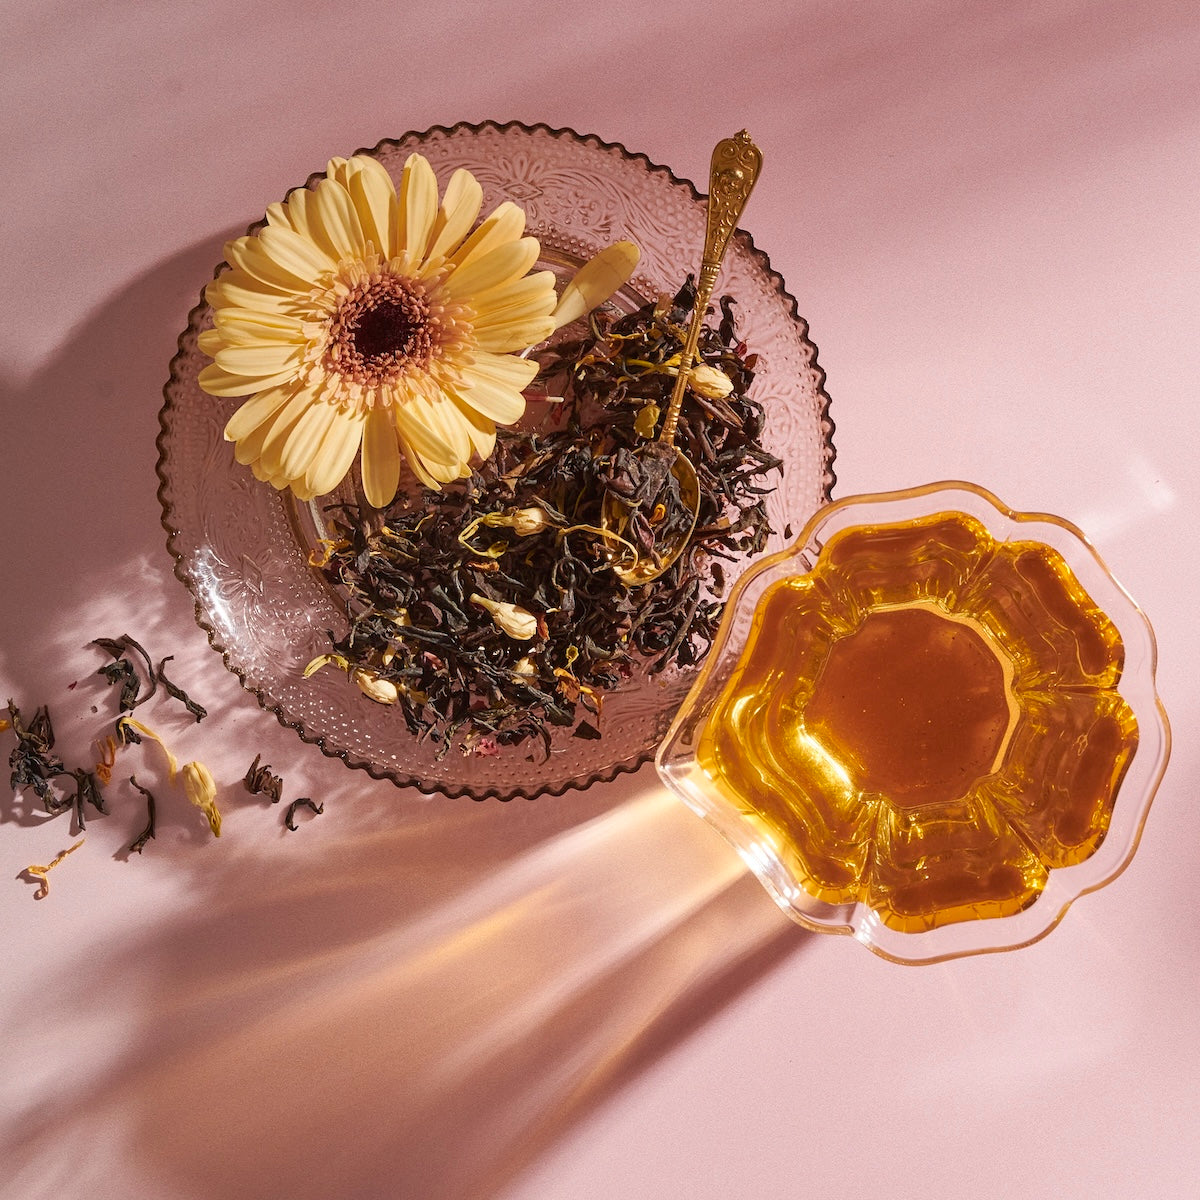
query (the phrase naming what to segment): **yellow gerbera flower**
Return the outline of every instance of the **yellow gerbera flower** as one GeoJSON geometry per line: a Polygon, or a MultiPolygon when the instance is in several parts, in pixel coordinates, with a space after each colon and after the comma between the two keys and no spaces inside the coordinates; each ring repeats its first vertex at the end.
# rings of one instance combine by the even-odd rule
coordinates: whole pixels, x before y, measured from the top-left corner
{"type": "Polygon", "coordinates": [[[530,273],[540,254],[539,242],[524,234],[525,213],[513,203],[502,203],[472,231],[482,204],[482,188],[468,170],[454,172],[439,203],[437,180],[427,160],[415,153],[407,159],[398,190],[384,167],[371,156],[331,159],[324,179],[269,207],[265,228],[226,245],[229,267],[205,291],[215,326],[201,335],[200,348],[214,360],[198,377],[204,390],[219,396],[249,396],[224,429],[239,462],[250,465],[256,476],[305,500],[331,491],[343,480],[361,446],[362,481],[369,503],[383,507],[397,492],[402,455],[422,482],[432,487],[467,475],[473,453],[485,459],[494,448],[496,425],[513,423],[524,414],[523,393],[538,367],[515,354],[549,336],[555,327],[555,276],[549,271],[530,273]]]}

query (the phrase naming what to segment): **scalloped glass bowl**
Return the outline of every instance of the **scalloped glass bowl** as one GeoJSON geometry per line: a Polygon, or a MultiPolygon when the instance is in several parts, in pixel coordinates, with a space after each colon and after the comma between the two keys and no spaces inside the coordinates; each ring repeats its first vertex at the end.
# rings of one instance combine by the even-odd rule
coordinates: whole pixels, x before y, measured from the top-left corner
{"type": "MultiPolygon", "coordinates": [[[[260,483],[236,461],[221,432],[239,401],[212,397],[200,390],[196,377],[208,360],[197,349],[197,335],[212,322],[203,302],[191,313],[165,389],[158,443],[159,497],[176,575],[192,591],[198,621],[226,662],[264,707],[325,753],[401,785],[457,796],[529,797],[587,786],[648,762],[696,673],[692,670],[638,675],[606,698],[602,738],[591,742],[556,730],[548,760],[524,747],[506,748],[497,757],[438,756],[435,744],[411,736],[398,709],[372,704],[335,671],[302,679],[303,665],[328,648],[327,630],[344,628],[341,600],[307,562],[323,527],[320,504],[304,506],[260,483]]],[[[603,246],[627,237],[643,251],[637,274],[615,302],[627,312],[663,291],[674,292],[697,261],[704,240],[705,204],[691,184],[621,146],[545,126],[483,124],[440,127],[382,142],[371,151],[397,180],[409,152],[420,151],[432,164],[442,187],[456,167],[469,168],[483,186],[485,213],[505,198],[519,203],[542,247],[542,265],[566,277],[603,246]]],[[[767,507],[775,530],[801,525],[828,497],[833,481],[833,430],[815,348],[782,280],[745,232],[733,237],[716,290],[736,299],[739,331],[759,358],[753,394],[769,412],[763,442],[786,463],[767,507]]],[[[736,578],[748,561],[727,565],[727,579],[736,578]]],[[[779,531],[769,549],[785,544],[779,531]]],[[[331,499],[350,497],[349,485],[331,499]]]]}
{"type": "Polygon", "coordinates": [[[795,544],[748,569],[730,599],[716,644],[657,754],[657,769],[668,786],[728,839],[786,913],[811,930],[850,934],[884,957],[912,964],[1025,945],[1049,933],[1075,899],[1112,881],[1130,861],[1169,754],[1169,727],[1155,690],[1155,645],[1149,623],[1074,525],[1050,515],[1015,512],[974,484],[945,483],[894,493],[849,497],[817,512],[795,544]]]}

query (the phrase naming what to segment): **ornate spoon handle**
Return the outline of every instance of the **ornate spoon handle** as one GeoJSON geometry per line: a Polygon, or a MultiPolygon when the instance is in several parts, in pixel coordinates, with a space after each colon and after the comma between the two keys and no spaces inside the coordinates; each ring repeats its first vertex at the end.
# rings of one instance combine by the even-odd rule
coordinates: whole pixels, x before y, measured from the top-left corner
{"type": "Polygon", "coordinates": [[[692,317],[683,349],[668,411],[658,439],[668,445],[673,444],[689,372],[695,357],[701,327],[726,249],[761,170],[762,154],[743,129],[732,138],[724,139],[715,146],[711,161],[704,250],[692,317]]]}

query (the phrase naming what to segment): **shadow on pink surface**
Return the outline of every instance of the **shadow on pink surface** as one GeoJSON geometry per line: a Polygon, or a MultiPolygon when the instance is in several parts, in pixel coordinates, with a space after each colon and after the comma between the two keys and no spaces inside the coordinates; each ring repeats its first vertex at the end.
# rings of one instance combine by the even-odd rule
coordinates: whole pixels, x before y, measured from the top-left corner
{"type": "MultiPolygon", "coordinates": [[[[14,519],[41,550],[2,605],[6,628],[19,631],[0,668],[19,705],[50,703],[67,763],[86,762],[92,741],[110,728],[117,701],[95,672],[103,658],[88,641],[129,631],[157,656],[174,651],[178,678],[210,709],[203,725],[160,706],[147,716],[181,757],[209,760],[221,783],[227,835],[214,845],[198,815],[169,788],[156,746],[123,750],[108,795],[112,817],[89,816],[112,841],[106,821],[140,827],[143,810],[126,781],[131,771],[160,795],[158,835],[140,859],[92,867],[113,887],[163,887],[163,870],[185,895],[88,945],[60,942],[47,924],[47,954],[60,954],[5,1022],[14,1056],[0,1154],[15,1193],[97,1196],[411,1196],[434,1200],[491,1195],[581,1116],[806,940],[777,911],[729,848],[659,787],[651,770],[566,797],[506,805],[424,798],[322,758],[258,708],[204,643],[185,591],[172,576],[153,494],[153,416],[178,327],[220,251],[215,241],[188,250],[120,292],[9,405],[25,456],[13,465],[14,519]],[[316,794],[330,814],[274,841],[245,834],[254,813],[280,811],[240,790],[240,773],[259,749],[286,778],[287,795],[316,794]],[[101,1020],[110,1037],[89,1039],[64,1075],[56,1030],[75,1038],[101,1020]]],[[[48,819],[35,798],[23,793],[0,805],[0,823],[36,826],[48,819]]],[[[47,923],[71,917],[62,890],[37,915],[47,923]]]]}
{"type": "MultiPolygon", "coordinates": [[[[125,1023],[129,1046],[97,1074],[29,1108],[5,1157],[20,1184],[66,1172],[72,1194],[104,1195],[103,1184],[124,1178],[122,1194],[172,1196],[411,1196],[434,1200],[491,1195],[570,1124],[800,944],[800,938],[711,833],[645,776],[612,786],[606,811],[576,823],[568,805],[548,806],[549,820],[522,821],[527,844],[513,852],[512,811],[492,805],[442,814],[433,805],[419,825],[397,826],[386,797],[353,814],[309,869],[231,847],[210,873],[194,878],[187,915],[154,927],[117,951],[100,951],[52,989],[59,1020],[84,1007],[125,1023]],[[117,1172],[92,1179],[94,1139],[99,1131],[122,1151],[117,1172]],[[457,849],[476,871],[464,885],[457,849]]],[[[340,800],[359,803],[349,785],[340,800]]]]}

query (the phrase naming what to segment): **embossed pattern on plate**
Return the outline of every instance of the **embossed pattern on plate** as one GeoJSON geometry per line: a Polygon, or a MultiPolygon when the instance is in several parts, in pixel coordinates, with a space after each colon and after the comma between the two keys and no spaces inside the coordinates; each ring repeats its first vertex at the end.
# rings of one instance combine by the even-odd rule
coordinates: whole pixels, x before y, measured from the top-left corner
{"type": "MultiPolygon", "coordinates": [[[[158,492],[176,574],[194,596],[197,620],[228,666],[266,709],[323,752],[399,785],[455,796],[512,798],[586,787],[648,762],[694,678],[695,670],[638,676],[605,699],[602,739],[588,742],[558,730],[549,760],[527,747],[510,748],[493,757],[464,757],[453,749],[439,761],[435,744],[412,737],[398,710],[373,704],[332,670],[302,680],[303,665],[327,647],[326,630],[345,627],[336,598],[307,561],[315,516],[238,466],[222,429],[240,401],[209,396],[198,387],[197,376],[207,360],[197,347],[197,336],[212,320],[203,301],[192,312],[171,367],[160,416],[158,492]]],[[[440,127],[381,142],[371,151],[397,180],[408,154],[417,150],[430,161],[443,187],[454,168],[468,167],[484,187],[485,213],[505,198],[520,203],[551,267],[583,261],[614,240],[629,238],[643,250],[632,288],[644,297],[676,289],[704,240],[705,206],[692,184],[622,147],[571,131],[491,122],[440,127]]],[[[739,331],[760,359],[753,394],[769,412],[764,441],[786,464],[768,506],[776,534],[767,550],[780,550],[786,525],[799,528],[829,496],[833,483],[833,429],[815,348],[782,280],[745,232],[735,233],[715,293],[735,296],[739,331]]],[[[731,583],[750,560],[726,570],[731,583]]]]}

